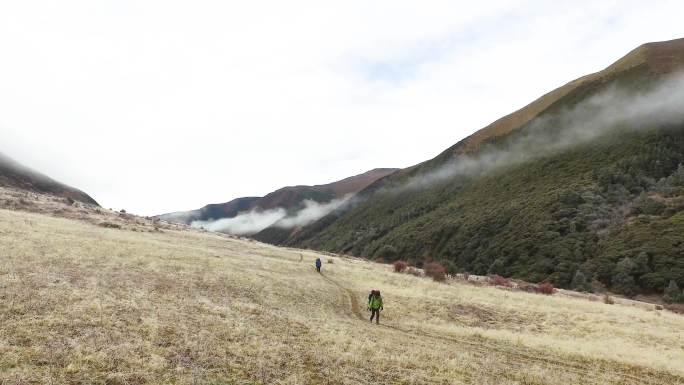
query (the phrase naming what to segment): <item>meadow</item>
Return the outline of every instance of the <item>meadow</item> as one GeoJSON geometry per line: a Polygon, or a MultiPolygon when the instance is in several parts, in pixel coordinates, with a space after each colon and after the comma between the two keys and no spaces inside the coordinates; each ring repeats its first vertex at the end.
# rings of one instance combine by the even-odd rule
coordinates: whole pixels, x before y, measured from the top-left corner
{"type": "Polygon", "coordinates": [[[124,217],[121,228],[102,225],[103,221],[56,217],[43,213],[0,209],[0,384],[508,384],[684,384],[684,317],[655,307],[614,305],[556,294],[551,296],[472,285],[452,279],[440,284],[427,278],[392,272],[391,266],[348,257],[319,254],[313,251],[283,248],[194,229],[164,226],[142,218],[124,217]],[[369,323],[365,302],[370,288],[382,291],[385,303],[380,326],[369,323]],[[324,261],[322,274],[315,273],[313,262],[318,256],[324,261]]]}

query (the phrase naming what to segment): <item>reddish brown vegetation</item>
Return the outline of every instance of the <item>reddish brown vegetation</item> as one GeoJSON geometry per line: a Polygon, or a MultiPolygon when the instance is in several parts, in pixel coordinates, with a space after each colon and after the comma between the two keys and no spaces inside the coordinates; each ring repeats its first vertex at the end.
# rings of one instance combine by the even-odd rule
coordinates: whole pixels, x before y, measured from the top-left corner
{"type": "Polygon", "coordinates": [[[548,282],[544,282],[539,284],[536,286],[536,292],[542,294],[550,295],[553,294],[554,290],[555,290],[553,284],[552,284],[548,282]]]}
{"type": "Polygon", "coordinates": [[[446,268],[438,262],[428,262],[424,266],[425,275],[431,278],[436,281],[442,281],[446,280],[446,268]]]}
{"type": "Polygon", "coordinates": [[[497,286],[501,286],[510,287],[511,285],[510,279],[505,278],[499,275],[491,275],[490,277],[489,275],[489,280],[490,284],[497,286]]]}
{"type": "Polygon", "coordinates": [[[404,272],[408,266],[408,264],[404,261],[395,261],[393,265],[394,269],[395,272],[400,273],[404,272]]]}

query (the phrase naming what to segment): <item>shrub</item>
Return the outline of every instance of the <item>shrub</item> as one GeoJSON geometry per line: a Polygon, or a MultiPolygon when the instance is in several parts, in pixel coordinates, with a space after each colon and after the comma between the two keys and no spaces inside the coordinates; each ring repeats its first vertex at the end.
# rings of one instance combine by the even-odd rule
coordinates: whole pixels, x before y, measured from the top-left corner
{"type": "Polygon", "coordinates": [[[412,267],[408,267],[408,270],[407,268],[406,273],[417,277],[422,277],[423,275],[423,274],[420,269],[419,269],[412,267]]]}
{"type": "Polygon", "coordinates": [[[585,275],[579,270],[577,270],[572,280],[571,285],[571,289],[578,291],[587,292],[591,291],[591,283],[587,280],[585,275]]]}
{"type": "Polygon", "coordinates": [[[637,266],[631,258],[625,257],[616,264],[611,281],[613,290],[618,293],[630,297],[632,297],[637,294],[638,289],[634,279],[633,273],[637,266]]]}
{"type": "Polygon", "coordinates": [[[446,280],[446,268],[438,262],[430,262],[424,265],[425,275],[432,278],[434,281],[438,281],[440,282],[446,280]]]}
{"type": "Polygon", "coordinates": [[[393,265],[394,269],[395,272],[400,273],[404,272],[408,266],[406,262],[404,261],[395,261],[393,265]]]}
{"type": "Polygon", "coordinates": [[[506,259],[501,257],[494,260],[494,261],[490,266],[487,272],[491,275],[505,274],[507,269],[508,264],[506,259]]]}
{"type": "Polygon", "coordinates": [[[606,304],[613,305],[614,303],[614,301],[612,297],[606,294],[605,294],[603,298],[603,302],[606,304]]]}
{"type": "Polygon", "coordinates": [[[332,259],[328,259],[327,262],[329,264],[333,264],[334,262],[334,260],[332,259]]]}
{"type": "Polygon", "coordinates": [[[510,287],[512,285],[511,284],[510,280],[499,275],[495,274],[490,276],[489,277],[489,282],[491,285],[500,286],[510,287]]]}
{"type": "Polygon", "coordinates": [[[669,285],[665,288],[664,292],[663,299],[666,303],[670,303],[677,302],[681,300],[682,294],[680,289],[677,284],[675,280],[670,280],[669,285]]]}
{"type": "Polygon", "coordinates": [[[117,229],[121,229],[121,227],[119,224],[108,222],[103,222],[99,224],[100,227],[117,229]]]}
{"type": "Polygon", "coordinates": [[[125,209],[121,209],[120,212],[120,213],[125,214],[127,213],[125,209]]]}
{"type": "Polygon", "coordinates": [[[634,210],[636,214],[655,215],[661,215],[667,206],[661,202],[657,201],[645,196],[638,199],[634,210]]]}
{"type": "Polygon", "coordinates": [[[535,289],[537,293],[548,295],[550,295],[554,293],[555,289],[553,285],[549,282],[545,282],[538,284],[535,289]]]}

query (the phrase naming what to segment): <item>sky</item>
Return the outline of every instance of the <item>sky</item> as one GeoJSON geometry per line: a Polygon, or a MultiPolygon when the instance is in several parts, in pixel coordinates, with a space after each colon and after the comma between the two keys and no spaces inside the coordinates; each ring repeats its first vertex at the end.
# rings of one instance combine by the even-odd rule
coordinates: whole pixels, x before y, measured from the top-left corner
{"type": "Polygon", "coordinates": [[[406,167],[433,157],[466,136],[572,79],[604,68],[644,42],[684,38],[683,1],[476,1],[275,1],[95,1],[4,1],[0,3],[0,152],[32,168],[88,193],[105,207],[146,215],[193,209],[243,196],[260,196],[286,185],[327,183],[379,167],[406,167]]]}

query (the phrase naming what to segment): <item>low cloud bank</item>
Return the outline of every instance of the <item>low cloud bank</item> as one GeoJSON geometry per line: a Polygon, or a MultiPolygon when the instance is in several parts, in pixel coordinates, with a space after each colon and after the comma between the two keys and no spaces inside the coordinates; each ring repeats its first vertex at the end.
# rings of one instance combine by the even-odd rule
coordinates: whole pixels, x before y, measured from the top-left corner
{"type": "Polygon", "coordinates": [[[262,230],[283,218],[287,215],[286,210],[280,208],[262,211],[254,210],[240,214],[235,217],[216,220],[200,221],[193,221],[191,226],[200,228],[204,228],[211,231],[223,232],[236,235],[249,235],[254,234],[262,230]]]}
{"type": "Polygon", "coordinates": [[[458,176],[473,176],[503,166],[521,163],[534,158],[562,151],[576,145],[589,142],[610,131],[622,128],[636,130],[684,122],[684,74],[677,74],[666,78],[655,86],[645,91],[635,91],[612,87],[569,109],[535,119],[521,136],[496,149],[486,150],[471,156],[461,156],[442,166],[435,171],[415,176],[402,186],[391,190],[395,192],[429,187],[434,184],[458,176]]]}
{"type": "Polygon", "coordinates": [[[346,202],[349,197],[341,199],[335,199],[326,203],[321,203],[311,200],[303,200],[303,207],[291,215],[283,208],[279,208],[267,210],[252,210],[248,212],[241,213],[235,217],[216,220],[204,221],[195,221],[190,224],[194,227],[200,227],[212,231],[222,232],[237,235],[252,235],[272,226],[285,229],[289,229],[307,225],[321,218],[334,210],[346,202]]]}
{"type": "Polygon", "coordinates": [[[341,199],[335,199],[327,203],[322,204],[312,200],[305,200],[304,203],[305,207],[297,212],[295,215],[285,217],[274,224],[277,227],[287,229],[307,225],[321,218],[341,206],[348,198],[348,197],[341,199]]]}

